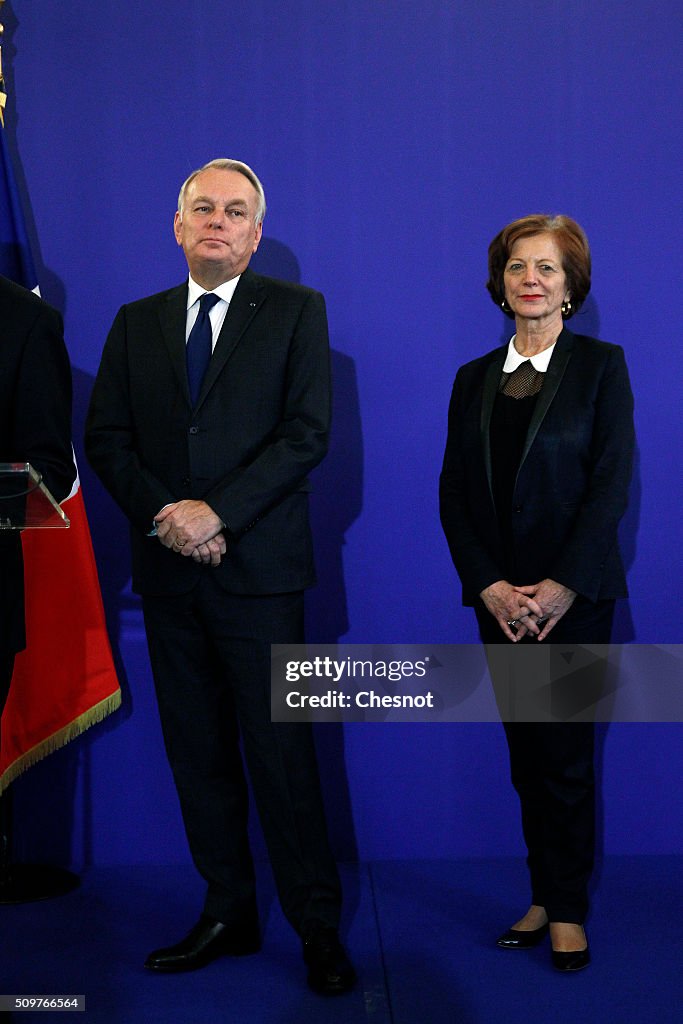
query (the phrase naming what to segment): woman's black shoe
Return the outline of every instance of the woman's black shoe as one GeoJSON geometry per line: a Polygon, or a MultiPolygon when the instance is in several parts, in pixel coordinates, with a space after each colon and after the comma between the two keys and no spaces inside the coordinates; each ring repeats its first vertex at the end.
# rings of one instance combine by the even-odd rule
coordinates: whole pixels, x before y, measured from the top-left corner
{"type": "Polygon", "coordinates": [[[511,928],[503,934],[497,939],[497,946],[504,949],[529,949],[538,945],[548,933],[549,927],[548,922],[546,924],[537,929],[524,931],[511,928]]]}
{"type": "Polygon", "coordinates": [[[590,961],[590,954],[588,946],[584,950],[570,951],[552,951],[552,963],[556,970],[563,972],[569,972],[581,970],[589,965],[590,961]]]}

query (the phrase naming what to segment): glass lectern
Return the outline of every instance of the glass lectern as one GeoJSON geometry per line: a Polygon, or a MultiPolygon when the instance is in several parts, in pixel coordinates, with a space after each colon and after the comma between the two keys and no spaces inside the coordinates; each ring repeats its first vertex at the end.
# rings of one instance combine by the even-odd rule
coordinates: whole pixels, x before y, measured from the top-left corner
{"type": "Polygon", "coordinates": [[[71,523],[43,482],[40,474],[28,463],[0,463],[0,530],[17,530],[41,528],[68,528],[71,523]]]}

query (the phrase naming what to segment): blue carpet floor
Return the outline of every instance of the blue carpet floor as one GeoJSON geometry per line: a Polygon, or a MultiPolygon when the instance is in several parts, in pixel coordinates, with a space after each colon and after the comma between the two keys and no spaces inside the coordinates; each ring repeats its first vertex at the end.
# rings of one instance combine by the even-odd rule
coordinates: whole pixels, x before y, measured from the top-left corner
{"type": "MultiPolygon", "coordinates": [[[[86,1013],[59,1017],[94,1024],[360,1024],[630,1024],[666,1024],[680,1019],[683,990],[681,912],[683,905],[683,857],[622,857],[606,859],[601,868],[588,930],[593,956],[591,968],[575,976],[562,976],[551,970],[548,944],[526,953],[496,950],[492,940],[524,909],[526,890],[525,866],[514,860],[387,862],[343,868],[347,905],[342,932],[361,982],[351,995],[329,1000],[308,992],[297,940],[280,913],[271,885],[265,881],[259,895],[265,943],[261,954],[236,960],[220,959],[203,970],[183,975],[154,976],[141,967],[148,950],[180,938],[196,919],[202,890],[192,867],[131,867],[90,869],[83,874],[81,887],[69,895],[47,902],[0,907],[0,993],[86,994],[86,1013]]],[[[54,1018],[53,1013],[14,1012],[10,1019],[24,1024],[54,1018]]]]}

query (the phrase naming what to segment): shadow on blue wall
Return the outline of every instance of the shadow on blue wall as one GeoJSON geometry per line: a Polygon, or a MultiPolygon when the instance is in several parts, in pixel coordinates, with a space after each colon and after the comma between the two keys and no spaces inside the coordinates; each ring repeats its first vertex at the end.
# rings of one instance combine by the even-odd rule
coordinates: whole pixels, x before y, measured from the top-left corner
{"type": "MultiPolygon", "coordinates": [[[[306,634],[309,642],[335,644],[349,629],[343,556],[346,533],[361,512],[363,488],[363,447],[357,379],[354,360],[332,347],[331,356],[333,387],[332,431],[328,455],[312,475],[313,490],[310,499],[310,513],[315,547],[318,584],[306,594],[306,634]]],[[[358,855],[346,765],[343,725],[329,723],[314,727],[330,837],[337,858],[346,861],[356,860],[358,855]]],[[[251,265],[258,273],[301,284],[300,266],[293,252],[280,241],[264,237],[251,265]]]]}

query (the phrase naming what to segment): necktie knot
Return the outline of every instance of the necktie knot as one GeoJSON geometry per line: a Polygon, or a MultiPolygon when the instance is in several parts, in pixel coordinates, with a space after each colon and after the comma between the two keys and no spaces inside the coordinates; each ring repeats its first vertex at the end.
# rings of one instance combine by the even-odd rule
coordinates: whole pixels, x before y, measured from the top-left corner
{"type": "Polygon", "coordinates": [[[220,297],[216,294],[211,292],[205,292],[200,298],[200,313],[208,314],[215,304],[219,301],[220,297]]]}

